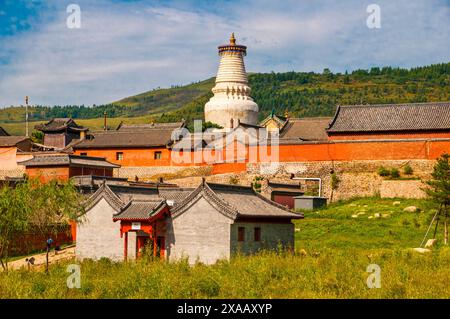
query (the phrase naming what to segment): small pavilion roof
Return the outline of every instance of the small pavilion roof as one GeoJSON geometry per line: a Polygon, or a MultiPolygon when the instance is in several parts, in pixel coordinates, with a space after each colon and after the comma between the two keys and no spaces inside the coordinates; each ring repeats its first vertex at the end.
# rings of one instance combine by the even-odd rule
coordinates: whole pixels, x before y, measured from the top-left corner
{"type": "Polygon", "coordinates": [[[286,124],[288,118],[283,116],[280,116],[275,113],[275,110],[272,110],[270,114],[263,120],[259,123],[259,125],[265,127],[270,120],[272,120],[277,123],[278,128],[282,129],[281,128],[286,124]]]}
{"type": "Polygon", "coordinates": [[[146,201],[138,200],[132,200],[119,212],[113,215],[113,220],[148,220],[152,218],[157,216],[163,209],[167,207],[165,200],[150,200],[146,201]]]}
{"type": "Polygon", "coordinates": [[[77,124],[76,123],[72,118],[54,118],[48,122],[44,124],[40,124],[35,126],[35,129],[44,132],[58,132],[67,130],[77,132],[83,131],[87,131],[88,129],[84,127],[77,124]]]}

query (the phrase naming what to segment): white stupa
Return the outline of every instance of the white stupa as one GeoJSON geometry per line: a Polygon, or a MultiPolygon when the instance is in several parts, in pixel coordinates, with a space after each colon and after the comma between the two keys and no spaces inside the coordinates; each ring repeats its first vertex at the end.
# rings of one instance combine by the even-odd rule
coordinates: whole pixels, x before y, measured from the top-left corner
{"type": "Polygon", "coordinates": [[[233,33],[230,39],[230,43],[225,45],[219,46],[220,63],[216,79],[215,85],[212,91],[215,95],[205,105],[205,120],[220,125],[226,129],[236,127],[239,122],[253,125],[257,125],[259,107],[250,96],[251,89],[248,85],[248,81],[244,63],[244,57],[246,54],[246,46],[236,44],[236,40],[233,33]]]}

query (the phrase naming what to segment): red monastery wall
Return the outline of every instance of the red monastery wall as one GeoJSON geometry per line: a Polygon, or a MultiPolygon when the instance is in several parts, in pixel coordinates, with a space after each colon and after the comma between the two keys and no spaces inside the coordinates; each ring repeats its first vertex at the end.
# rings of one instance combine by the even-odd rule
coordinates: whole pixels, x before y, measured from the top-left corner
{"type": "Polygon", "coordinates": [[[87,156],[100,157],[104,157],[107,161],[124,166],[132,166],[136,167],[141,166],[171,166],[170,155],[170,151],[166,148],[115,148],[113,149],[85,149],[75,150],[75,155],[79,155],[83,154],[87,156]],[[155,152],[161,152],[161,159],[155,159],[155,152]],[[117,153],[121,153],[119,152],[123,153],[122,160],[117,160],[117,153]]]}
{"type": "MultiPolygon", "coordinates": [[[[291,145],[278,145],[279,163],[290,162],[350,161],[373,160],[434,160],[445,152],[450,153],[450,139],[435,139],[374,140],[358,141],[354,140],[344,141],[337,140],[324,142],[315,142],[291,145]]],[[[215,163],[205,163],[216,155],[204,153],[203,160],[200,152],[173,153],[168,149],[120,149],[76,151],[77,156],[84,152],[89,156],[101,156],[112,162],[122,166],[115,174],[124,177],[136,176],[146,178],[159,174],[170,175],[172,169],[175,177],[181,170],[186,177],[183,167],[191,167],[201,171],[205,171],[200,167],[213,166],[209,174],[237,173],[246,171],[246,163],[251,162],[249,152],[260,153],[261,149],[255,146],[247,148],[245,157],[235,156],[244,162],[226,158],[226,149],[218,156],[215,163]],[[123,160],[116,160],[116,152],[123,152],[123,160]],[[161,159],[154,159],[154,154],[157,150],[161,152],[161,159]],[[146,168],[150,170],[143,175],[141,174],[146,168]],[[180,162],[180,158],[185,159],[180,162]]],[[[258,156],[258,162],[262,163],[271,161],[258,156]]],[[[274,150],[269,147],[263,153],[271,154],[274,150]]]]}
{"type": "Polygon", "coordinates": [[[425,131],[427,132],[405,133],[399,133],[391,132],[387,134],[385,133],[378,134],[376,133],[355,133],[349,134],[351,133],[340,134],[334,133],[329,135],[329,140],[357,140],[380,139],[409,139],[432,138],[450,138],[450,132],[446,131],[425,131]]]}

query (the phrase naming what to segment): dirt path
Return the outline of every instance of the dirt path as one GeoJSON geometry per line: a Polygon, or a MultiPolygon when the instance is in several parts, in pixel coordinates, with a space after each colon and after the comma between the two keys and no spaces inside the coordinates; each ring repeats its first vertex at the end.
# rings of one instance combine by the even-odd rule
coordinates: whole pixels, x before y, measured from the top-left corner
{"type": "MultiPolygon", "coordinates": [[[[10,270],[15,269],[19,269],[22,267],[27,267],[27,263],[26,259],[33,257],[35,258],[34,265],[29,266],[32,269],[44,269],[46,260],[46,253],[42,253],[13,261],[8,263],[8,267],[10,270]]],[[[50,265],[55,263],[59,261],[75,258],[75,246],[62,249],[56,256],[54,251],[51,251],[49,255],[49,261],[50,265]]],[[[0,269],[1,272],[1,266],[0,269]]]]}

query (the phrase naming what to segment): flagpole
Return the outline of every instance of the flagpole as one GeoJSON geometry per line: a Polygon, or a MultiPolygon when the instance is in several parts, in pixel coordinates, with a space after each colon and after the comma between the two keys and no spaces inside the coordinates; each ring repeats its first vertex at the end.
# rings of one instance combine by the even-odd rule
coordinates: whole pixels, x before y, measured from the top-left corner
{"type": "Polygon", "coordinates": [[[28,121],[28,105],[29,97],[27,96],[25,97],[26,107],[26,135],[28,138],[29,134],[28,121]]]}

